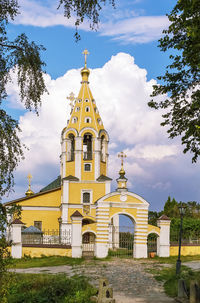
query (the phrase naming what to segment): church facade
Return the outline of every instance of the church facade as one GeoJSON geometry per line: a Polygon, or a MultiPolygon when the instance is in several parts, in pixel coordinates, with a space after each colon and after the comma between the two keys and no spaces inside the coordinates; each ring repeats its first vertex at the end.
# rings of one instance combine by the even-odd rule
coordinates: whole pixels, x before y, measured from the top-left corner
{"type": "Polygon", "coordinates": [[[127,186],[127,180],[123,166],[123,161],[124,153],[119,154],[122,161],[117,182],[117,190],[111,193],[111,183],[112,179],[108,177],[108,155],[109,135],[105,129],[95,100],[89,87],[89,78],[90,72],[87,66],[86,57],[88,53],[85,49],[85,65],[81,71],[81,86],[77,99],[71,92],[70,99],[71,109],[70,118],[62,132],[61,139],[60,176],[38,193],[34,194],[29,187],[25,197],[9,202],[5,203],[6,208],[16,203],[22,207],[22,216],[21,221],[28,227],[32,226],[40,230],[59,230],[59,234],[68,233],[72,233],[72,256],[77,257],[81,257],[84,249],[84,243],[91,243],[94,251],[94,255],[101,258],[106,257],[114,242],[119,243],[119,234],[112,231],[119,226],[119,216],[122,214],[128,216],[134,224],[134,244],[133,257],[138,258],[147,258],[147,238],[150,233],[154,233],[158,236],[157,245],[157,253],[161,256],[169,256],[169,229],[170,221],[165,217],[161,217],[159,221],[159,226],[152,226],[148,224],[148,213],[149,203],[137,194],[128,191],[127,186]]]}

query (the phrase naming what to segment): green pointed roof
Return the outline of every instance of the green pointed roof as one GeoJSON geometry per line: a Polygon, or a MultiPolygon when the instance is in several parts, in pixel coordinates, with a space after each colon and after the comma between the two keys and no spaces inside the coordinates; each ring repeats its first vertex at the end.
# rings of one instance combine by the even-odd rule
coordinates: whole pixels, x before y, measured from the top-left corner
{"type": "Polygon", "coordinates": [[[43,192],[54,189],[61,187],[61,176],[58,176],[56,179],[46,186],[39,191],[42,192],[43,192]]]}

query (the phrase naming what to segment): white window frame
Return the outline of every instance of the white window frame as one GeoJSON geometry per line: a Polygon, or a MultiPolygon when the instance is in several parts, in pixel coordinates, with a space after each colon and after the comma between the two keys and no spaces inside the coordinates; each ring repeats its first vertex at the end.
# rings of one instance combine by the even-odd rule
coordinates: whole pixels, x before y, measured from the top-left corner
{"type": "Polygon", "coordinates": [[[85,99],[85,102],[88,103],[89,101],[89,99],[85,99]]]}
{"type": "Polygon", "coordinates": [[[73,117],[72,119],[72,123],[77,123],[78,122],[78,118],[77,117],[73,117]]]}
{"type": "Polygon", "coordinates": [[[81,192],[81,202],[83,205],[87,205],[92,204],[93,198],[93,190],[89,189],[82,189],[81,192]],[[90,202],[88,203],[84,203],[83,200],[83,193],[90,193],[90,202]]]}
{"type": "Polygon", "coordinates": [[[90,107],[88,106],[85,107],[85,112],[91,112],[90,111],[90,107]],[[88,108],[88,111],[87,110],[88,108]]]}
{"type": "Polygon", "coordinates": [[[92,163],[84,163],[84,172],[92,172],[92,163]],[[90,170],[88,171],[89,170],[85,170],[85,165],[88,164],[90,165],[90,170]]]}
{"type": "Polygon", "coordinates": [[[76,107],[75,112],[79,112],[80,111],[80,107],[76,107]]]}

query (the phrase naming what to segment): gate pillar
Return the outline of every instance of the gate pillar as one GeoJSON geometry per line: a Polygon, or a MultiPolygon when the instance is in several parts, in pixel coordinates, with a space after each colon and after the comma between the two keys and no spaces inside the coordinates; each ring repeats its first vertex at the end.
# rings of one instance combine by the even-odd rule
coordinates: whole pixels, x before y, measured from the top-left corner
{"type": "Polygon", "coordinates": [[[22,243],[21,230],[23,225],[24,225],[19,219],[15,219],[12,223],[12,239],[11,252],[11,256],[14,258],[22,258],[22,243]]]}
{"type": "Polygon", "coordinates": [[[160,226],[160,236],[158,239],[157,247],[158,249],[158,256],[161,257],[169,257],[170,255],[170,224],[171,220],[165,215],[163,215],[158,219],[157,224],[159,228],[160,226]]]}
{"type": "Polygon", "coordinates": [[[101,205],[101,207],[98,207],[96,211],[97,226],[97,230],[95,248],[95,256],[98,258],[103,258],[107,257],[108,253],[108,249],[109,243],[108,245],[109,239],[109,208],[106,206],[108,205],[101,205]]]}
{"type": "Polygon", "coordinates": [[[134,235],[134,258],[147,258],[147,232],[142,229],[136,229],[134,235]]]}
{"type": "Polygon", "coordinates": [[[71,242],[72,248],[72,257],[75,258],[81,258],[82,256],[82,222],[83,216],[77,211],[76,211],[72,214],[71,218],[72,222],[72,238],[71,242]]]}

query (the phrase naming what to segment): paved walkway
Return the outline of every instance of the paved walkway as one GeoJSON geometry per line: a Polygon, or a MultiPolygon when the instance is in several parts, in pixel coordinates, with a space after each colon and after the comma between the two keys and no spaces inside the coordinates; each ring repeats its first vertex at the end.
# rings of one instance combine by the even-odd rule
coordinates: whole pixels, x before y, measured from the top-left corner
{"type": "Polygon", "coordinates": [[[111,287],[113,287],[114,295],[115,300],[116,298],[116,303],[165,303],[176,302],[172,299],[167,297],[164,293],[163,289],[162,284],[154,279],[152,274],[146,272],[146,270],[154,267],[154,266],[158,267],[158,264],[154,264],[150,262],[138,261],[130,259],[117,259],[110,262],[108,261],[104,262],[104,261],[93,262],[89,261],[82,265],[71,267],[73,266],[63,266],[47,267],[23,269],[16,269],[16,272],[21,273],[65,273],[69,276],[73,276],[75,274],[86,275],[84,276],[90,277],[90,281],[93,285],[98,286],[98,281],[100,277],[104,277],[108,278],[111,287]]]}

